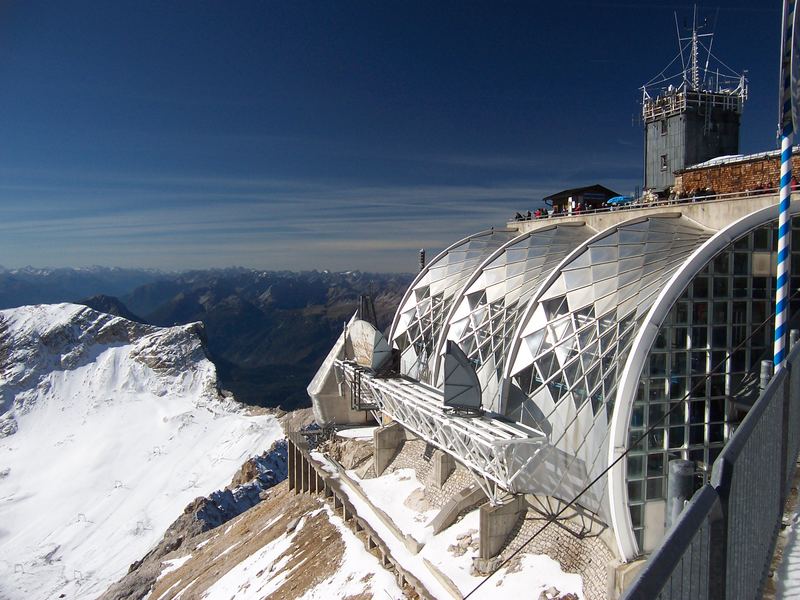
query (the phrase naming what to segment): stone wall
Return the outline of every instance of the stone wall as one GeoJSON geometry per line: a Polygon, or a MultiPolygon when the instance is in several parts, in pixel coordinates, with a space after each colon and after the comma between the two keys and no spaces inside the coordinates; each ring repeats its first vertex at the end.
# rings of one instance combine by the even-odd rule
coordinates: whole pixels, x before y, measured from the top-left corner
{"type": "Polygon", "coordinates": [[[433,452],[426,453],[426,443],[418,439],[406,441],[401,450],[386,469],[385,473],[390,473],[398,469],[407,468],[414,469],[417,479],[425,485],[424,496],[430,507],[440,509],[457,493],[471,484],[473,480],[467,469],[457,462],[454,472],[449,476],[441,489],[430,483],[433,477],[431,459],[428,455],[433,452]]]}
{"type": "MultiPolygon", "coordinates": [[[[687,170],[676,174],[675,186],[676,192],[691,193],[695,190],[711,189],[717,194],[723,194],[757,190],[778,187],[780,166],[780,160],[778,156],[768,156],[745,161],[687,170]]],[[[792,159],[792,168],[795,173],[800,172],[800,155],[794,155],[792,159]]]]}

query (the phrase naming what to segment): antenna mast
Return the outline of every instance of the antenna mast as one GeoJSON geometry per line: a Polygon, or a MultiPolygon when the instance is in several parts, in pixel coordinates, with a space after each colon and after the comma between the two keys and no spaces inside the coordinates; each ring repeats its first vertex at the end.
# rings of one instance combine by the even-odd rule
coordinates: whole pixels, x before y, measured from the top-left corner
{"type": "Polygon", "coordinates": [[[698,46],[697,17],[697,8],[695,4],[694,8],[691,43],[692,43],[691,54],[691,70],[692,88],[696,91],[700,89],[699,79],[698,56],[699,51],[698,46]]]}

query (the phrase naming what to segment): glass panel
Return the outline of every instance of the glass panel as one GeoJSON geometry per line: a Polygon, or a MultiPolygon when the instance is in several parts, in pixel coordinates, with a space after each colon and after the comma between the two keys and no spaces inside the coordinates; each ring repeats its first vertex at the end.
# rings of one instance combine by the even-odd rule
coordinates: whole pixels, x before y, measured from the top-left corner
{"type": "Polygon", "coordinates": [[[643,493],[643,481],[628,481],[628,498],[630,502],[640,502],[644,500],[643,493]]]}
{"type": "Polygon", "coordinates": [[[629,479],[634,479],[641,478],[643,475],[644,467],[643,469],[644,461],[644,456],[630,456],[629,454],[627,461],[627,471],[629,479]]]}
{"type": "Polygon", "coordinates": [[[670,427],[669,432],[668,445],[670,449],[682,448],[684,444],[685,438],[685,426],[678,426],[676,427],[670,427]]]}
{"type": "Polygon", "coordinates": [[[647,479],[647,499],[659,499],[663,497],[663,479],[647,479]]]}
{"type": "Polygon", "coordinates": [[[718,299],[723,297],[727,297],[730,295],[729,278],[714,277],[713,298],[718,299]]]}

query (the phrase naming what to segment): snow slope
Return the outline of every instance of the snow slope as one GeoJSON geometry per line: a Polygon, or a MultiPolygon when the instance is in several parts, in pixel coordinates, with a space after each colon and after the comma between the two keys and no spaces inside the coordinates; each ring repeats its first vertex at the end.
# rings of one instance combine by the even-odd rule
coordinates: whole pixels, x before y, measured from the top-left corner
{"type": "Polygon", "coordinates": [[[340,598],[361,600],[369,598],[399,600],[404,597],[392,573],[386,570],[376,556],[365,548],[363,542],[322,497],[309,494],[294,494],[285,481],[268,490],[259,504],[232,519],[224,526],[187,537],[181,547],[160,559],[156,582],[146,596],[146,600],[190,599],[223,600],[244,600],[270,598],[285,600],[326,600],[340,598]]]}
{"type": "Polygon", "coordinates": [[[273,416],[248,416],[240,405],[218,394],[215,368],[205,356],[200,338],[202,331],[198,324],[164,329],[139,324],[71,304],[29,306],[0,312],[0,598],[95,598],[159,541],[165,530],[190,501],[225,486],[246,458],[265,451],[283,433],[273,416]]]}
{"type": "MultiPolygon", "coordinates": [[[[419,511],[408,504],[413,493],[423,487],[411,469],[398,469],[370,479],[361,479],[355,471],[348,471],[347,475],[367,494],[371,504],[383,511],[403,533],[410,534],[416,540],[425,544],[418,554],[412,554],[406,547],[384,524],[372,508],[353,492],[349,481],[340,478],[344,490],[360,515],[367,520],[389,546],[395,558],[409,571],[419,578],[434,595],[449,597],[448,591],[440,590],[441,584],[432,574],[425,561],[429,562],[450,579],[462,595],[470,593],[484,578],[471,573],[472,560],[478,556],[479,511],[475,509],[468,512],[457,522],[435,536],[429,524],[438,511],[419,511]],[[462,540],[470,542],[461,544],[462,540]]],[[[477,600],[491,600],[495,598],[536,598],[549,587],[555,587],[561,594],[572,593],[580,600],[584,599],[583,580],[579,574],[564,572],[558,562],[544,555],[523,553],[518,560],[503,568],[471,596],[477,600]]],[[[316,459],[327,464],[327,459],[322,453],[313,453],[316,459]]],[[[336,468],[331,465],[329,472],[336,474],[336,468]]]]}

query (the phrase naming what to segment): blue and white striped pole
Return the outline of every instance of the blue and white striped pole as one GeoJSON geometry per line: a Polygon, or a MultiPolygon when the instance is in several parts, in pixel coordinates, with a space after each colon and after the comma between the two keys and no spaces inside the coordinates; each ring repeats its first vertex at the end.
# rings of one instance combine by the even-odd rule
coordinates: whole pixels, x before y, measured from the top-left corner
{"type": "Polygon", "coordinates": [[[785,358],[785,333],[788,310],[789,284],[789,259],[790,253],[789,244],[791,232],[789,213],[791,194],[792,167],[791,163],[793,139],[791,79],[791,62],[794,13],[795,0],[784,0],[783,19],[781,68],[780,75],[781,82],[780,125],[781,150],[779,218],[776,291],[775,304],[776,308],[775,321],[774,355],[773,362],[776,368],[785,358]]]}
{"type": "Polygon", "coordinates": [[[783,128],[781,135],[781,167],[778,241],[776,303],[774,353],[774,363],[776,367],[783,359],[785,354],[784,347],[786,320],[788,312],[789,280],[788,268],[789,248],[789,241],[791,232],[789,214],[792,175],[791,158],[793,138],[793,130],[791,122],[783,128]]]}

